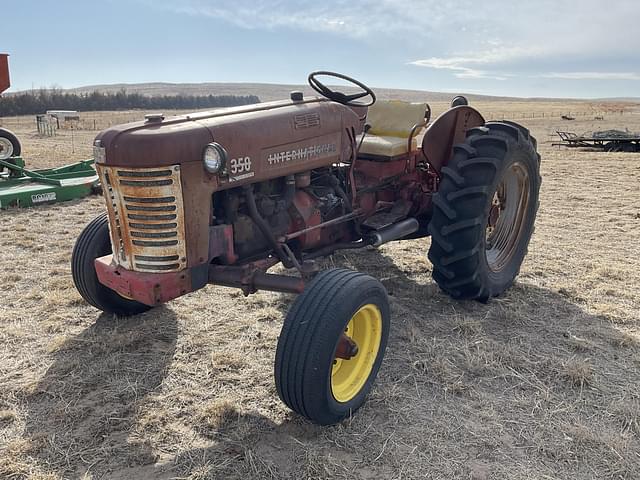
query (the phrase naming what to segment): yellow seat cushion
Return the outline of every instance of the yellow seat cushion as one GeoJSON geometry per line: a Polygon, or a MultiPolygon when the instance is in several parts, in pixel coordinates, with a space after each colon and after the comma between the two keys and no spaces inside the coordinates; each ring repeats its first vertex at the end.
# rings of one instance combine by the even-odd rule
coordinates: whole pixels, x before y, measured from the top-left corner
{"type": "Polygon", "coordinates": [[[427,103],[413,103],[397,100],[379,100],[369,108],[367,116],[367,123],[371,125],[369,133],[373,135],[401,137],[408,138],[414,125],[424,122],[425,112],[427,108],[427,103]]]}
{"type": "MultiPolygon", "coordinates": [[[[360,154],[390,157],[394,157],[408,153],[408,138],[397,137],[393,136],[383,136],[366,134],[359,151],[360,154]]],[[[412,150],[417,147],[417,142],[415,136],[412,140],[412,150]]]]}
{"type": "MultiPolygon", "coordinates": [[[[369,108],[366,122],[372,126],[365,136],[360,149],[361,154],[392,157],[408,153],[408,139],[414,126],[423,122],[427,107],[426,103],[407,102],[398,100],[379,100],[369,108]]],[[[412,150],[416,148],[417,144],[415,137],[420,132],[419,128],[412,141],[412,150]]]]}

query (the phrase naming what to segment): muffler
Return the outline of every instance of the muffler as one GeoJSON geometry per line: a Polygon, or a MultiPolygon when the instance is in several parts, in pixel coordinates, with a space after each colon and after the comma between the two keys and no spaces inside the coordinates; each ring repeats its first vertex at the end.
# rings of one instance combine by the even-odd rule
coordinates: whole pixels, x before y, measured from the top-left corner
{"type": "Polygon", "coordinates": [[[376,231],[371,233],[369,237],[372,241],[371,245],[378,247],[385,243],[403,238],[417,231],[420,225],[416,218],[408,218],[404,220],[382,228],[376,231]]]}

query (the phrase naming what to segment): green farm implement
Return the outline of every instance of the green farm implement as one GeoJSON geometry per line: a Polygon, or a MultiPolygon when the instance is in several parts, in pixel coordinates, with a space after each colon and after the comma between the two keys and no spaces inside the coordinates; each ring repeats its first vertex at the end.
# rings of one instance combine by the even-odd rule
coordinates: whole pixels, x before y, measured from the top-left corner
{"type": "MultiPolygon", "coordinates": [[[[0,127],[0,209],[11,207],[28,207],[74,199],[83,197],[97,190],[100,184],[92,160],[81,161],[76,163],[52,169],[30,170],[25,168],[25,163],[21,155],[21,145],[17,137],[10,131],[0,127]]],[[[10,84],[7,54],[0,54],[0,94],[9,88],[10,84]]]]}
{"type": "Polygon", "coordinates": [[[80,198],[95,192],[99,189],[99,179],[93,166],[94,160],[87,160],[64,166],[50,169],[32,170],[24,168],[24,160],[20,157],[13,157],[6,160],[0,160],[0,209],[12,207],[28,207],[80,198]]]}

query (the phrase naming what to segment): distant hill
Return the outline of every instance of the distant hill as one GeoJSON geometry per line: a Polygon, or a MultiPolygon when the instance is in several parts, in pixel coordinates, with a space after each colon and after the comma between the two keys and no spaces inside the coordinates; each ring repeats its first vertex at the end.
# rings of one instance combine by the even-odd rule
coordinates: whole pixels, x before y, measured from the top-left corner
{"type": "MultiPolygon", "coordinates": [[[[180,84],[164,83],[145,83],[143,84],[124,84],[98,85],[69,89],[72,92],[82,93],[95,91],[114,92],[123,89],[130,93],[139,93],[150,96],[161,95],[237,95],[241,96],[248,95],[256,95],[263,101],[279,100],[288,98],[291,91],[300,90],[306,95],[317,95],[308,85],[269,84],[259,83],[184,83],[180,84]]],[[[401,99],[409,101],[428,101],[433,102],[450,100],[456,95],[451,93],[381,88],[372,88],[378,97],[389,99],[401,99]]],[[[471,100],[512,100],[506,97],[495,97],[476,95],[466,95],[471,100]]]]}
{"type": "MultiPolygon", "coordinates": [[[[166,95],[234,95],[240,96],[251,95],[257,95],[263,102],[288,98],[290,92],[294,90],[300,90],[306,95],[315,95],[316,93],[307,85],[252,83],[170,83],[158,82],[152,83],[128,84],[124,83],[101,85],[93,85],[69,89],[65,91],[80,93],[89,93],[95,91],[111,93],[124,89],[129,93],[138,93],[149,96],[166,95]]],[[[400,99],[411,101],[444,102],[450,101],[457,93],[449,93],[372,87],[377,96],[384,99],[400,99]]],[[[527,98],[490,96],[460,93],[472,101],[555,101],[563,99],[527,98]]],[[[574,99],[565,99],[569,101],[581,101],[574,99]]]]}
{"type": "MultiPolygon", "coordinates": [[[[260,83],[173,83],[155,82],[132,84],[124,83],[86,86],[68,89],[63,89],[63,92],[78,93],[90,93],[96,91],[106,93],[115,93],[124,89],[128,93],[137,93],[147,96],[172,95],[233,95],[237,96],[256,95],[262,102],[288,98],[290,92],[294,90],[300,90],[306,95],[315,95],[314,91],[307,85],[274,84],[260,83]]],[[[409,101],[449,102],[457,93],[449,93],[414,90],[379,88],[372,87],[378,98],[389,99],[401,99],[409,101]]],[[[592,101],[607,102],[611,101],[640,103],[640,98],[582,100],[578,99],[506,97],[469,94],[460,91],[471,101],[534,101],[556,101],[573,102],[592,101]]]]}

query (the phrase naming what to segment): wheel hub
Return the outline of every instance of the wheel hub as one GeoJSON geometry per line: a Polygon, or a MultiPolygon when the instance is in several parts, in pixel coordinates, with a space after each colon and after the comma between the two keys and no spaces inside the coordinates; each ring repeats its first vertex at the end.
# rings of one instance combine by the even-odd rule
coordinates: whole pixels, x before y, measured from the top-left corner
{"type": "Polygon", "coordinates": [[[337,344],[331,372],[331,387],[334,398],[339,402],[347,402],[354,398],[363,388],[373,369],[382,338],[382,316],[378,307],[373,304],[366,304],[356,311],[347,325],[337,344]]]}
{"type": "Polygon", "coordinates": [[[357,355],[358,351],[358,345],[350,337],[345,334],[342,334],[337,346],[335,355],[337,359],[341,359],[348,360],[357,355]]]}
{"type": "Polygon", "coordinates": [[[521,163],[516,162],[509,167],[504,174],[493,196],[486,223],[485,250],[488,265],[492,271],[497,272],[501,270],[509,263],[516,251],[522,235],[528,210],[530,194],[530,184],[528,171],[521,163]]]}
{"type": "Polygon", "coordinates": [[[6,138],[0,137],[0,160],[4,160],[10,158],[13,154],[13,144],[6,138]]]}

